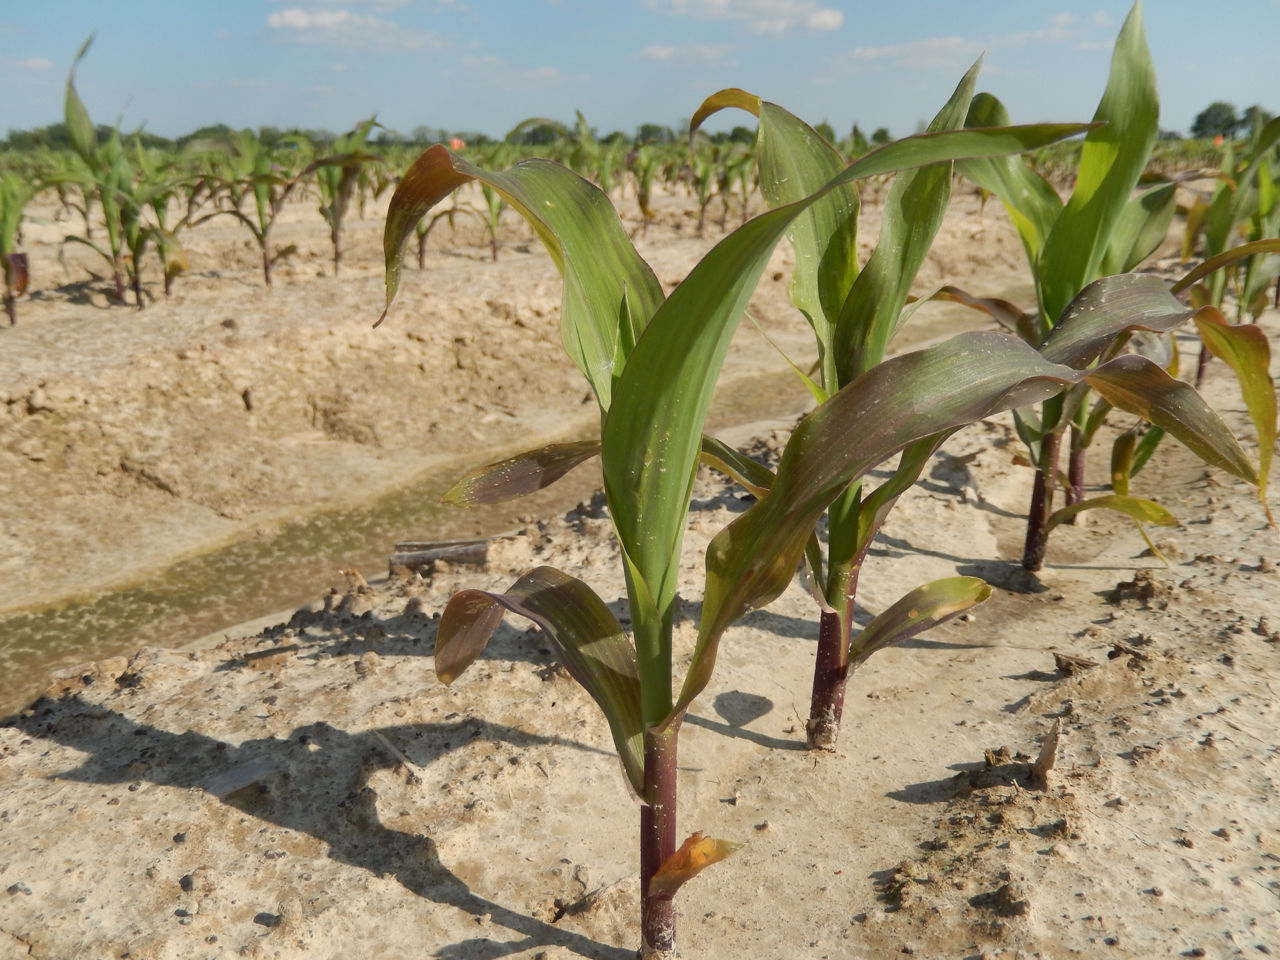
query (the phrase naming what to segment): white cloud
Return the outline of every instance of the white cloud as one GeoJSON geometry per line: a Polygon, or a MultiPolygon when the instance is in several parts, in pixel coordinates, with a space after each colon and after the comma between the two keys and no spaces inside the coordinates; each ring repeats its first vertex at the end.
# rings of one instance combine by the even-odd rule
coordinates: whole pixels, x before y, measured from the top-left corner
{"type": "Polygon", "coordinates": [[[822,8],[809,15],[806,21],[806,26],[812,30],[826,32],[838,30],[843,26],[844,15],[841,11],[829,8],[822,8]]]}
{"type": "Polygon", "coordinates": [[[883,60],[895,65],[921,67],[941,67],[950,66],[962,61],[975,59],[982,51],[982,45],[955,35],[951,35],[898,44],[890,44],[874,47],[859,47],[852,50],[852,58],[859,60],[883,60]]]}
{"type": "MultiPolygon", "coordinates": [[[[991,35],[981,40],[952,35],[894,44],[855,48],[850,54],[855,60],[882,61],[904,67],[949,68],[964,65],[982,54],[1046,43],[1070,44],[1073,49],[1109,48],[1113,42],[1110,35],[1100,38],[1091,35],[1091,29],[1109,26],[1094,14],[1086,24],[1072,13],[1059,13],[1048,16],[1047,25],[1036,29],[991,35]]],[[[988,66],[987,73],[993,72],[997,67],[988,66]]]]}
{"type": "Polygon", "coordinates": [[[46,70],[54,68],[53,62],[43,57],[31,57],[26,59],[18,61],[16,65],[23,69],[32,70],[46,70]]]}
{"type": "Polygon", "coordinates": [[[642,59],[660,62],[679,61],[686,64],[695,63],[700,66],[713,65],[721,67],[737,67],[737,61],[728,57],[732,49],[728,46],[704,44],[686,44],[679,46],[651,46],[644,48],[638,56],[642,59]]]}
{"type": "Polygon", "coordinates": [[[676,49],[672,46],[647,46],[641,53],[640,58],[657,61],[669,61],[675,59],[676,49]]]}
{"type": "Polygon", "coordinates": [[[645,7],[661,15],[717,21],[730,21],[742,23],[750,32],[760,35],[776,35],[799,29],[822,32],[838,30],[843,26],[844,15],[840,10],[823,6],[815,0],[645,0],[645,7]]]}
{"type": "Polygon", "coordinates": [[[267,25],[275,29],[284,29],[300,31],[330,31],[342,26],[361,22],[366,25],[372,25],[375,18],[368,17],[358,18],[348,10],[318,10],[314,11],[294,7],[268,16],[267,25]]]}
{"type": "MultiPolygon", "coordinates": [[[[316,0],[308,6],[292,6],[271,14],[266,19],[267,26],[279,32],[280,36],[292,41],[306,43],[327,43],[347,47],[416,49],[425,47],[440,48],[448,45],[440,36],[432,32],[407,28],[384,17],[370,13],[358,13],[346,6],[338,7],[328,0],[316,0]]],[[[375,10],[389,11],[401,5],[397,0],[380,0],[369,5],[375,10]]]]}
{"type": "Polygon", "coordinates": [[[560,79],[561,75],[559,71],[555,68],[550,66],[542,66],[526,72],[523,77],[528,80],[555,80],[560,79]]]}

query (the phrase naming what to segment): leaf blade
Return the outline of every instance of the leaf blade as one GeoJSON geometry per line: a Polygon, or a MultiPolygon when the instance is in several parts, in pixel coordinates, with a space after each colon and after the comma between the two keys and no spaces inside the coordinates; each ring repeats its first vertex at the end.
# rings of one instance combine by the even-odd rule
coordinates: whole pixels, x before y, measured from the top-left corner
{"type": "Polygon", "coordinates": [[[606,716],[626,777],[638,796],[643,794],[643,728],[640,712],[640,691],[634,650],[608,607],[586,584],[551,567],[541,566],[523,575],[503,594],[477,590],[463,590],[450,599],[440,620],[435,658],[437,676],[448,685],[475,660],[502,619],[503,611],[510,611],[533,621],[548,639],[561,663],[592,697],[606,716]]]}

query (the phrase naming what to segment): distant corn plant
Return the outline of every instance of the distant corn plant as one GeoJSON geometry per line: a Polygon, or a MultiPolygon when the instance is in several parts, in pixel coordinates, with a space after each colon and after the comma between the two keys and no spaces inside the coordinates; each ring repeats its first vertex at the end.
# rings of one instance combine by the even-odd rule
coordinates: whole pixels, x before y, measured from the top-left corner
{"type": "Polygon", "coordinates": [[[370,117],[342,136],[333,145],[332,152],[315,160],[304,170],[303,175],[314,174],[320,197],[319,210],[329,228],[333,254],[334,275],[338,274],[343,254],[342,235],[345,218],[362,173],[367,165],[381,162],[381,156],[367,149],[367,141],[370,131],[376,123],[376,118],[370,117]]]}
{"type": "MultiPolygon", "coordinates": [[[[1280,117],[1255,127],[1238,158],[1234,143],[1225,144],[1215,187],[1210,198],[1197,197],[1187,210],[1182,256],[1186,262],[1199,250],[1207,260],[1217,257],[1243,242],[1262,241],[1280,236],[1280,204],[1277,200],[1277,174],[1280,170],[1280,117]]],[[[1270,287],[1280,276],[1280,255],[1263,251],[1243,258],[1209,275],[1188,290],[1192,303],[1222,307],[1229,286],[1235,289],[1236,322],[1242,322],[1247,314],[1257,319],[1269,304],[1270,287]]],[[[1201,382],[1211,353],[1203,347],[1196,370],[1196,384],[1201,382]]],[[[1280,284],[1276,296],[1280,299],[1280,284]]]]}
{"type": "Polygon", "coordinates": [[[217,162],[211,164],[213,171],[207,176],[217,208],[194,219],[195,225],[220,216],[231,216],[249,230],[260,252],[264,284],[271,287],[274,266],[298,251],[295,244],[277,247],[272,243],[272,233],[286,202],[303,182],[302,171],[289,170],[253,130],[233,131],[220,141],[199,143],[192,149],[217,162]],[[251,198],[250,210],[245,211],[246,198],[251,198]]]}
{"type": "Polygon", "coordinates": [[[27,254],[18,250],[18,241],[25,212],[27,206],[41,188],[40,182],[20,175],[13,170],[0,170],[0,267],[3,271],[5,312],[10,325],[16,324],[16,300],[26,291],[29,280],[29,263],[27,254]]]}
{"type": "MultiPolygon", "coordinates": [[[[696,652],[676,695],[672,640],[681,549],[696,467],[702,456],[716,457],[721,448],[702,436],[703,423],[730,339],[774,247],[798,217],[849,182],[931,163],[1035,147],[1079,128],[1062,125],[998,131],[959,131],[905,140],[868,155],[810,194],[745,223],[711,250],[669,297],[631,244],[606,194],[561,166],[535,159],[500,173],[483,171],[438,146],[428,150],[406,172],[390,204],[385,240],[389,304],[399,285],[400,265],[415,224],[462,184],[478,180],[500,193],[532,226],[563,276],[562,331],[565,348],[592,386],[601,412],[601,441],[545,447],[486,469],[454,488],[456,501],[496,500],[543,486],[599,452],[611,519],[622,550],[632,633],[630,639],[603,601],[581,582],[544,566],[525,574],[504,594],[465,590],[450,601],[441,619],[436,646],[436,674],[450,683],[479,655],[506,610],[530,618],[544,631],[561,662],[595,699],[607,719],[629,784],[641,800],[640,858],[642,948],[647,957],[675,949],[674,892],[702,866],[728,855],[734,845],[695,834],[681,847],[676,846],[676,748],[685,712],[710,679],[720,638],[736,617],[782,592],[803,555],[820,512],[851,482],[894,450],[951,426],[956,408],[940,401],[907,415],[873,416],[897,380],[872,377],[821,406],[802,435],[819,438],[816,446],[792,439],[773,490],[747,516],[716,539],[707,557],[708,579],[696,652]]],[[[887,643],[919,622],[916,612],[903,607],[881,621],[887,643]]],[[[1017,389],[1006,383],[962,404],[989,407],[1017,389]]],[[[1036,373],[1069,372],[1004,337],[1028,355],[1036,373]]],[[[992,365],[987,354],[961,358],[965,373],[992,365]]],[[[1032,393],[1062,388],[1045,380],[1032,393]]]]}

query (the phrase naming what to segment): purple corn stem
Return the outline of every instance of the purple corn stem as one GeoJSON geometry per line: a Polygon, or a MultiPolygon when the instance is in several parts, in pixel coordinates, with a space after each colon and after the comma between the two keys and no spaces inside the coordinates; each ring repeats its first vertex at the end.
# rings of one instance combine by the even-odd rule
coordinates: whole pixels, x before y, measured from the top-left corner
{"type": "Polygon", "coordinates": [[[845,627],[845,619],[837,609],[828,608],[821,610],[818,644],[812,690],[810,716],[806,724],[807,743],[810,749],[834,750],[841,721],[848,670],[848,633],[845,627]]]}
{"type": "Polygon", "coordinates": [[[676,852],[677,780],[677,748],[680,720],[659,733],[650,730],[645,733],[644,766],[644,800],[640,813],[642,960],[657,960],[675,956],[676,913],[673,896],[649,896],[650,882],[662,864],[676,852]]]}
{"type": "MultiPolygon", "coordinates": [[[[1068,484],[1065,492],[1065,504],[1069,505],[1081,502],[1084,498],[1084,487],[1087,451],[1084,445],[1082,431],[1074,424],[1071,428],[1071,445],[1068,472],[1068,484]]],[[[1067,523],[1076,523],[1076,517],[1072,517],[1067,523]]]]}
{"type": "Polygon", "coordinates": [[[1036,475],[1028,518],[1027,532],[1022,563],[1024,569],[1034,572],[1042,568],[1047,542],[1047,526],[1052,508],[1062,434],[1055,432],[1045,436],[1042,442],[1041,463],[1036,475]]]}

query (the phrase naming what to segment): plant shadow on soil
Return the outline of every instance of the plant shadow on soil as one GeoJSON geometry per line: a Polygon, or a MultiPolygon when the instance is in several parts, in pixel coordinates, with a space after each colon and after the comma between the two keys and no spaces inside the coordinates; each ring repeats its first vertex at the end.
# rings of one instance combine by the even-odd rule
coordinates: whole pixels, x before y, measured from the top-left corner
{"type": "Polygon", "coordinates": [[[401,764],[385,745],[388,739],[404,744],[413,764],[423,767],[448,751],[480,737],[522,748],[545,743],[596,752],[595,748],[559,737],[543,737],[469,716],[451,723],[393,725],[353,736],[323,721],[297,727],[285,738],[270,737],[233,744],[191,731],[179,734],[143,724],[72,694],[55,701],[43,697],[21,716],[4,721],[34,738],[46,739],[91,754],[79,767],[62,773],[59,779],[109,785],[145,779],[159,786],[201,790],[251,817],[312,836],[327,845],[329,857],[380,877],[392,876],[411,892],[427,900],[491,920],[526,938],[513,943],[455,944],[440,949],[436,956],[501,956],[537,947],[562,946],[592,960],[633,960],[634,952],[614,947],[552,925],[479,896],[443,864],[431,837],[389,829],[378,820],[376,791],[367,783],[374,772],[401,764]]]}

